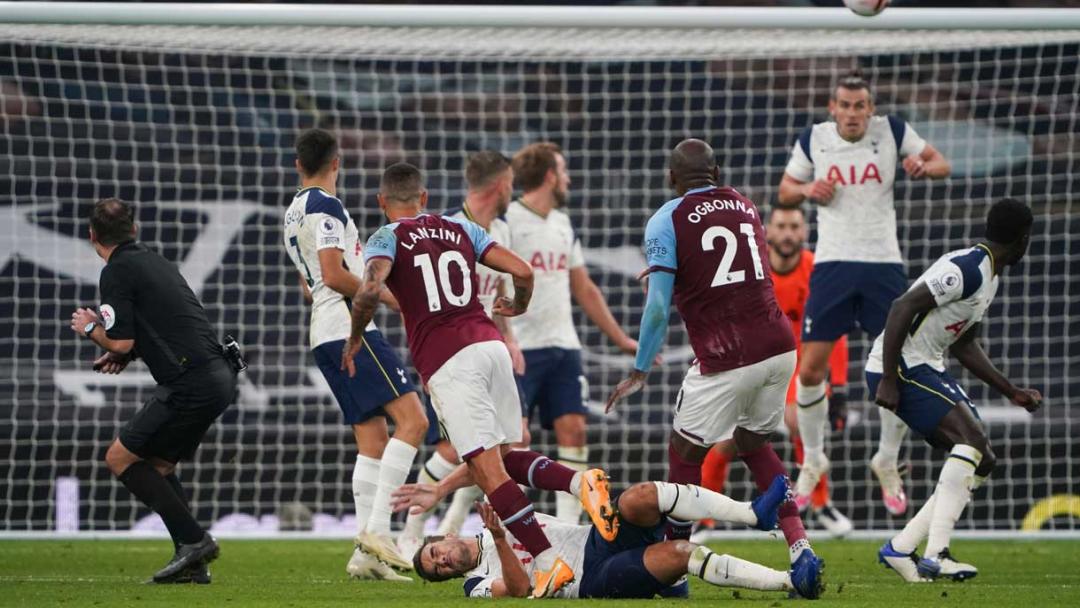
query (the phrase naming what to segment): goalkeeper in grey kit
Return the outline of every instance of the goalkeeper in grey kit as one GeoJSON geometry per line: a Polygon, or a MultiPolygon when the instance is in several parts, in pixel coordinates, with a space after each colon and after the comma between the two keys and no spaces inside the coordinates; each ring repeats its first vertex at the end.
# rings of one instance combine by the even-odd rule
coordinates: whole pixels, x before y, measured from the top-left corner
{"type": "Polygon", "coordinates": [[[225,348],[218,343],[203,307],[175,265],[137,240],[132,205],[111,197],[97,202],[90,218],[90,242],[106,264],[100,276],[100,309],[79,308],[71,315],[71,330],[107,351],[94,362],[95,371],[118,375],[137,356],[143,360],[158,385],[150,398],[122,428],[104,456],[109,469],[132,494],[161,517],[174,542],[174,557],[148,581],[155,583],[210,583],[207,564],[219,556],[219,546],[193,517],[175,469],[178,462],[192,458],[207,429],[236,398],[238,372],[246,366],[231,338],[225,348]]]}

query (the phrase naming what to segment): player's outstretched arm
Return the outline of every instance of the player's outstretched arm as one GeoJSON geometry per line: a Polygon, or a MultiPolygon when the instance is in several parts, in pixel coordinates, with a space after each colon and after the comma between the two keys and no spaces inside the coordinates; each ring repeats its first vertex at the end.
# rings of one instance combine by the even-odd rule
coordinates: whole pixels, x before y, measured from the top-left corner
{"type": "Polygon", "coordinates": [[[376,257],[367,262],[363,279],[352,298],[352,308],[351,312],[352,322],[351,334],[346,343],[344,349],[341,369],[348,370],[350,377],[355,376],[355,367],[354,358],[362,344],[364,329],[372,319],[380,300],[380,295],[385,286],[385,282],[392,268],[392,261],[383,257],[376,257]]]}
{"type": "Polygon", "coordinates": [[[675,276],[672,272],[659,271],[650,274],[645,309],[642,316],[639,336],[640,341],[635,360],[635,368],[628,377],[618,384],[607,400],[605,411],[610,411],[616,403],[641,389],[650,368],[657,359],[667,334],[675,276]]]}
{"type": "Polygon", "coordinates": [[[534,280],[532,269],[522,258],[512,251],[496,243],[487,249],[482,259],[483,264],[498,271],[510,274],[513,278],[514,294],[513,298],[501,297],[497,299],[493,308],[493,313],[504,316],[516,316],[525,312],[531,299],[533,290],[534,280]]]}
{"type": "Polygon", "coordinates": [[[938,306],[926,283],[920,283],[892,303],[883,334],[883,373],[875,398],[875,403],[892,411],[896,410],[899,404],[899,390],[897,386],[901,351],[908,331],[916,317],[924,314],[938,306]]]}
{"type": "Polygon", "coordinates": [[[524,597],[529,594],[531,585],[528,575],[524,569],[520,560],[507,540],[505,531],[493,507],[488,502],[476,501],[476,507],[485,527],[492,535],[500,562],[502,573],[502,578],[493,581],[491,587],[492,597],[524,597]]]}
{"type": "Polygon", "coordinates": [[[432,509],[447,496],[459,489],[475,485],[475,482],[467,465],[463,463],[455,468],[451,473],[435,484],[418,483],[402,485],[391,493],[391,507],[394,512],[399,512],[407,508],[410,514],[416,515],[432,509]]]}
{"type": "Polygon", "coordinates": [[[590,319],[619,349],[628,354],[633,354],[637,352],[638,344],[625,333],[612,314],[601,291],[589,275],[585,267],[581,266],[570,269],[569,274],[571,291],[575,300],[582,308],[590,319]]]}
{"type": "Polygon", "coordinates": [[[950,348],[950,352],[964,367],[981,380],[996,390],[1016,404],[1032,412],[1036,411],[1041,404],[1041,396],[1037,390],[1019,388],[1013,385],[996,367],[990,360],[981,346],[976,336],[980,326],[976,325],[964,333],[950,348]]]}

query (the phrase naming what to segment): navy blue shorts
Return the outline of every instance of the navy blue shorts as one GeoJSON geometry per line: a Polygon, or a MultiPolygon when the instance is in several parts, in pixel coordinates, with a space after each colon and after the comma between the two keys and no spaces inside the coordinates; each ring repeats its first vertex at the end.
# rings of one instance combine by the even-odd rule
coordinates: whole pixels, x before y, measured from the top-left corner
{"type": "Polygon", "coordinates": [[[357,371],[355,377],[349,377],[348,371],[340,370],[344,339],[318,345],[313,352],[317,364],[328,383],[344,416],[345,423],[351,425],[362,423],[375,416],[383,414],[382,407],[395,399],[416,389],[404,366],[393,349],[378,330],[365,332],[363,346],[354,358],[357,371]]]}
{"type": "MultiPolygon", "coordinates": [[[[438,420],[437,415],[431,404],[430,395],[425,395],[424,402],[426,415],[429,423],[428,429],[425,439],[425,445],[436,445],[439,441],[449,439],[438,420]]],[[[522,383],[522,377],[515,374],[515,376],[523,419],[528,416],[527,408],[525,404],[522,383]]]]}
{"type": "Polygon", "coordinates": [[[534,409],[538,409],[542,428],[548,430],[552,429],[556,419],[566,414],[578,414],[587,415],[588,411],[584,404],[585,385],[580,350],[574,350],[558,348],[544,348],[522,351],[527,365],[522,382],[525,404],[527,405],[530,419],[534,409]]]}
{"type": "MultiPolygon", "coordinates": [[[[896,413],[909,427],[923,436],[928,442],[932,441],[935,432],[942,419],[959,403],[966,402],[978,420],[978,413],[961,387],[947,372],[940,372],[927,365],[920,365],[910,368],[902,367],[898,386],[900,395],[899,406],[896,413]]],[[[874,399],[882,374],[867,371],[865,374],[870,397],[874,399]]]]}
{"type": "Polygon", "coordinates": [[[603,539],[594,527],[591,531],[586,545],[579,594],[580,598],[631,598],[650,599],[670,586],[659,581],[646,569],[643,557],[646,548],[663,540],[664,526],[662,519],[659,525],[649,528],[639,527],[624,521],[620,523],[619,531],[615,540],[610,542],[603,539]]]}
{"type": "Polygon", "coordinates": [[[832,342],[847,334],[858,326],[872,338],[883,332],[891,303],[907,290],[907,279],[903,264],[836,261],[815,264],[811,273],[809,294],[805,309],[801,341],[821,341],[832,342]]]}

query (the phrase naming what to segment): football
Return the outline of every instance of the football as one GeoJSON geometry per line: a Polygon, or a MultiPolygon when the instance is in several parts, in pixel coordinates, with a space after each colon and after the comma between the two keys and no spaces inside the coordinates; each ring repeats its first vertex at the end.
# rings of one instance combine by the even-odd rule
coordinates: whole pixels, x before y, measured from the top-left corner
{"type": "Polygon", "coordinates": [[[874,16],[882,12],[889,4],[890,0],[843,0],[845,5],[853,12],[861,16],[868,17],[874,16]]]}

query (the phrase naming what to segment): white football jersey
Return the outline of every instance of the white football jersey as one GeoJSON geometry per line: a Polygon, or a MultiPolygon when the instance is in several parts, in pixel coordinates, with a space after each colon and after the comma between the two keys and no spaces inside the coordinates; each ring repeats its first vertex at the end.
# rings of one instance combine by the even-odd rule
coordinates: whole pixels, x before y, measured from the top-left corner
{"type": "MultiPolygon", "coordinates": [[[[997,292],[999,279],[993,272],[993,257],[983,244],[967,249],[951,252],[941,257],[914,282],[912,289],[921,284],[926,284],[938,305],[921,317],[916,317],[904,342],[901,353],[903,362],[908,368],[926,364],[938,371],[945,371],[944,355],[947,349],[967,331],[981,321],[997,292]]],[[[883,333],[875,340],[866,365],[866,371],[882,373],[883,333]]]]}
{"type": "Polygon", "coordinates": [[[511,249],[531,265],[535,280],[532,300],[526,313],[511,319],[514,332],[521,348],[525,350],[554,347],[566,349],[580,349],[581,345],[573,322],[569,271],[573,268],[583,267],[585,263],[580,242],[576,237],[568,215],[555,208],[545,218],[517,200],[510,204],[506,217],[511,233],[511,249]]]}
{"type": "MultiPolygon", "coordinates": [[[[320,188],[312,187],[298,191],[285,215],[283,232],[285,249],[300,274],[306,281],[313,297],[310,320],[310,345],[312,349],[327,342],[346,339],[351,331],[351,315],[346,297],[323,284],[318,252],[322,249],[332,247],[342,250],[345,263],[349,270],[359,276],[363,268],[360,243],[357,228],[340,200],[320,188]]],[[[364,331],[377,329],[372,321],[364,331]]]]}
{"type": "Polygon", "coordinates": [[[893,116],[872,116],[863,138],[857,142],[848,142],[839,135],[834,121],[819,123],[804,131],[794,146],[784,173],[803,183],[823,179],[832,180],[836,189],[831,202],[817,206],[817,223],[818,237],[815,250],[815,263],[842,261],[885,263],[902,263],[896,230],[896,216],[893,191],[898,162],[909,155],[922,153],[926,143],[905,120],[893,116]]]}
{"type": "MultiPolygon", "coordinates": [[[[562,522],[548,515],[537,513],[536,516],[556,553],[570,566],[575,575],[575,581],[559,591],[555,597],[566,598],[578,598],[584,562],[585,550],[592,526],[579,525],[562,522]]],[[[501,564],[493,539],[488,531],[484,530],[477,538],[480,545],[480,554],[477,567],[465,574],[464,590],[467,597],[492,597],[491,585],[497,579],[502,578],[501,564]]],[[[535,561],[529,552],[507,531],[507,539],[522,563],[530,580],[534,580],[536,567],[535,561]]]]}
{"type": "MultiPolygon", "coordinates": [[[[502,273],[478,263],[475,268],[478,282],[478,298],[488,316],[491,317],[493,305],[498,293],[498,289],[501,282],[505,282],[505,292],[508,297],[512,297],[514,292],[512,277],[509,273],[502,273]]],[[[500,245],[509,249],[511,240],[510,228],[504,218],[496,217],[492,221],[488,232],[492,240],[500,245]]],[[[453,218],[474,221],[472,217],[464,208],[449,210],[446,215],[453,218]]]]}

